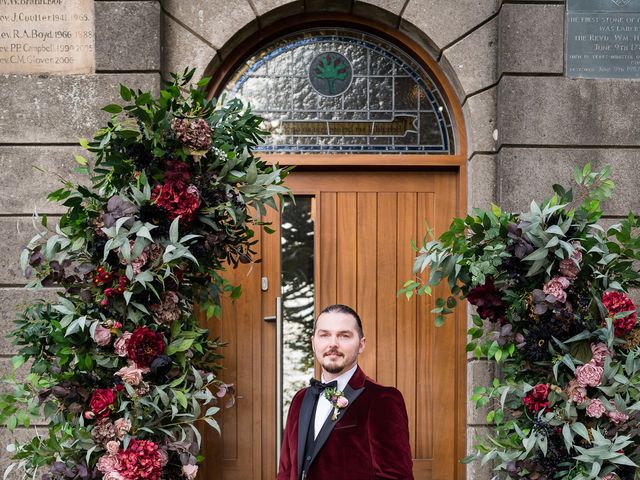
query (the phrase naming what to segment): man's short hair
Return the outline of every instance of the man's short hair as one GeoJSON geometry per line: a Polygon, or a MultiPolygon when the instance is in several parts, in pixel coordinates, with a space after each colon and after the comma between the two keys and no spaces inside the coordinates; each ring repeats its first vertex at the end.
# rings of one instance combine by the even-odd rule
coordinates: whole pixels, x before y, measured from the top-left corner
{"type": "Polygon", "coordinates": [[[356,320],[357,326],[357,331],[360,339],[364,337],[361,319],[355,310],[350,307],[346,305],[340,304],[335,304],[326,307],[321,311],[314,321],[313,331],[315,335],[315,333],[319,316],[325,313],[341,313],[346,314],[352,316],[356,320]]]}

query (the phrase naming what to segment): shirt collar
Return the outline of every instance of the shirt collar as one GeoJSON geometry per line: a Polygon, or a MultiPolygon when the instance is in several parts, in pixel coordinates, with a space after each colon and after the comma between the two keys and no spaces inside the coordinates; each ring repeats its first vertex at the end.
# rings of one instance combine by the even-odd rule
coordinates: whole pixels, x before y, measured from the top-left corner
{"type": "MultiPolygon", "coordinates": [[[[358,367],[357,362],[352,368],[342,374],[338,377],[333,380],[337,380],[337,388],[339,391],[343,391],[358,367]]],[[[327,384],[327,382],[322,374],[322,382],[327,384]]]]}

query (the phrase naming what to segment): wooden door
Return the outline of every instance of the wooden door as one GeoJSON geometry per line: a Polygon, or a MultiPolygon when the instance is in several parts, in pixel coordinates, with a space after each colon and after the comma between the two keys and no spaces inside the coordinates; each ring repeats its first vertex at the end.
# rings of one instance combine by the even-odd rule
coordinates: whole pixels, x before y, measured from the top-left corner
{"type": "MultiPolygon", "coordinates": [[[[332,303],[343,303],[354,307],[362,318],[367,347],[359,362],[367,374],[383,384],[396,386],[403,393],[408,410],[415,479],[461,480],[465,473],[457,461],[464,456],[465,414],[465,322],[461,312],[449,318],[444,327],[434,328],[432,315],[433,301],[430,297],[408,300],[395,294],[404,281],[410,278],[414,253],[410,242],[422,240],[428,226],[438,235],[459,211],[458,173],[444,171],[424,172],[294,172],[286,182],[295,194],[313,197],[315,228],[314,273],[316,310],[332,303]]],[[[226,341],[223,378],[236,386],[238,399],[235,407],[225,411],[222,421],[222,438],[208,432],[205,436],[205,462],[202,479],[271,479],[275,478],[276,440],[276,326],[262,319],[274,315],[276,297],[280,296],[280,218],[272,213],[274,235],[259,234],[262,263],[233,271],[231,280],[243,284],[242,300],[223,305],[223,321],[211,321],[210,329],[226,341]],[[265,277],[269,285],[263,292],[265,277]]]]}

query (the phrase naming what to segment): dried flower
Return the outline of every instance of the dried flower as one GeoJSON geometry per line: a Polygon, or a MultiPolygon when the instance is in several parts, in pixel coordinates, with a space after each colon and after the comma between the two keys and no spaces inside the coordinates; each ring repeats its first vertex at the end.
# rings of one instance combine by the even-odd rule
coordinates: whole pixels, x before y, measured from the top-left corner
{"type": "Polygon", "coordinates": [[[592,357],[592,361],[598,366],[603,367],[605,360],[607,356],[612,356],[612,354],[608,348],[607,344],[603,343],[598,343],[596,344],[591,344],[592,357]]]}
{"type": "Polygon", "coordinates": [[[110,441],[117,440],[117,433],[114,424],[107,418],[96,421],[91,431],[91,435],[94,440],[96,444],[106,445],[110,441]]]}
{"type": "Polygon", "coordinates": [[[575,402],[576,404],[580,404],[587,400],[587,392],[585,387],[579,385],[578,381],[576,379],[572,379],[566,387],[565,391],[571,401],[575,402]]]}
{"type": "Polygon", "coordinates": [[[613,423],[618,424],[626,422],[629,418],[628,415],[617,410],[615,410],[607,412],[607,416],[610,418],[613,423]]]}
{"type": "Polygon", "coordinates": [[[96,343],[101,346],[108,346],[111,342],[111,333],[109,329],[102,326],[102,325],[98,324],[94,331],[93,338],[96,343]]]}
{"type": "Polygon", "coordinates": [[[183,143],[188,149],[196,151],[206,151],[210,149],[211,145],[211,128],[205,119],[201,118],[190,119],[184,118],[176,118],[172,121],[171,126],[179,141],[183,143]]]}
{"type": "Polygon", "coordinates": [[[124,418],[118,418],[114,423],[116,434],[119,439],[123,439],[124,435],[130,432],[132,425],[130,421],[124,418]]]}
{"type": "Polygon", "coordinates": [[[566,301],[567,295],[565,289],[569,287],[570,283],[568,279],[560,276],[557,276],[552,278],[549,282],[545,284],[543,288],[543,292],[548,295],[552,295],[556,301],[563,303],[566,301]]]}
{"type": "Polygon", "coordinates": [[[159,324],[163,324],[169,326],[175,321],[180,318],[179,297],[174,291],[166,291],[163,297],[161,303],[151,305],[150,310],[154,313],[154,318],[159,324]]]}
{"type": "Polygon", "coordinates": [[[117,355],[121,357],[127,357],[127,343],[132,336],[132,332],[124,332],[122,336],[117,339],[114,343],[114,350],[117,355]]]}

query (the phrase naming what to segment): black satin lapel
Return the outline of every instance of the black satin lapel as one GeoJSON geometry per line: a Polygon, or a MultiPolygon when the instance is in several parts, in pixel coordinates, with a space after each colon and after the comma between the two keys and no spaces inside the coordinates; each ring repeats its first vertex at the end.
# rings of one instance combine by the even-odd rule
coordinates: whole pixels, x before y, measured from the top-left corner
{"type": "Polygon", "coordinates": [[[316,399],[317,399],[308,388],[304,396],[299,415],[298,426],[297,470],[297,478],[300,478],[303,462],[305,446],[312,413],[313,413],[316,399]]]}
{"type": "Polygon", "coordinates": [[[346,413],[360,394],[364,391],[364,387],[357,389],[353,389],[348,383],[343,392],[348,401],[348,406],[341,410],[338,417],[335,421],[331,419],[333,412],[333,408],[324,423],[316,439],[316,443],[311,462],[312,463],[324,444],[327,440],[330,434],[340,420],[346,413]]]}

